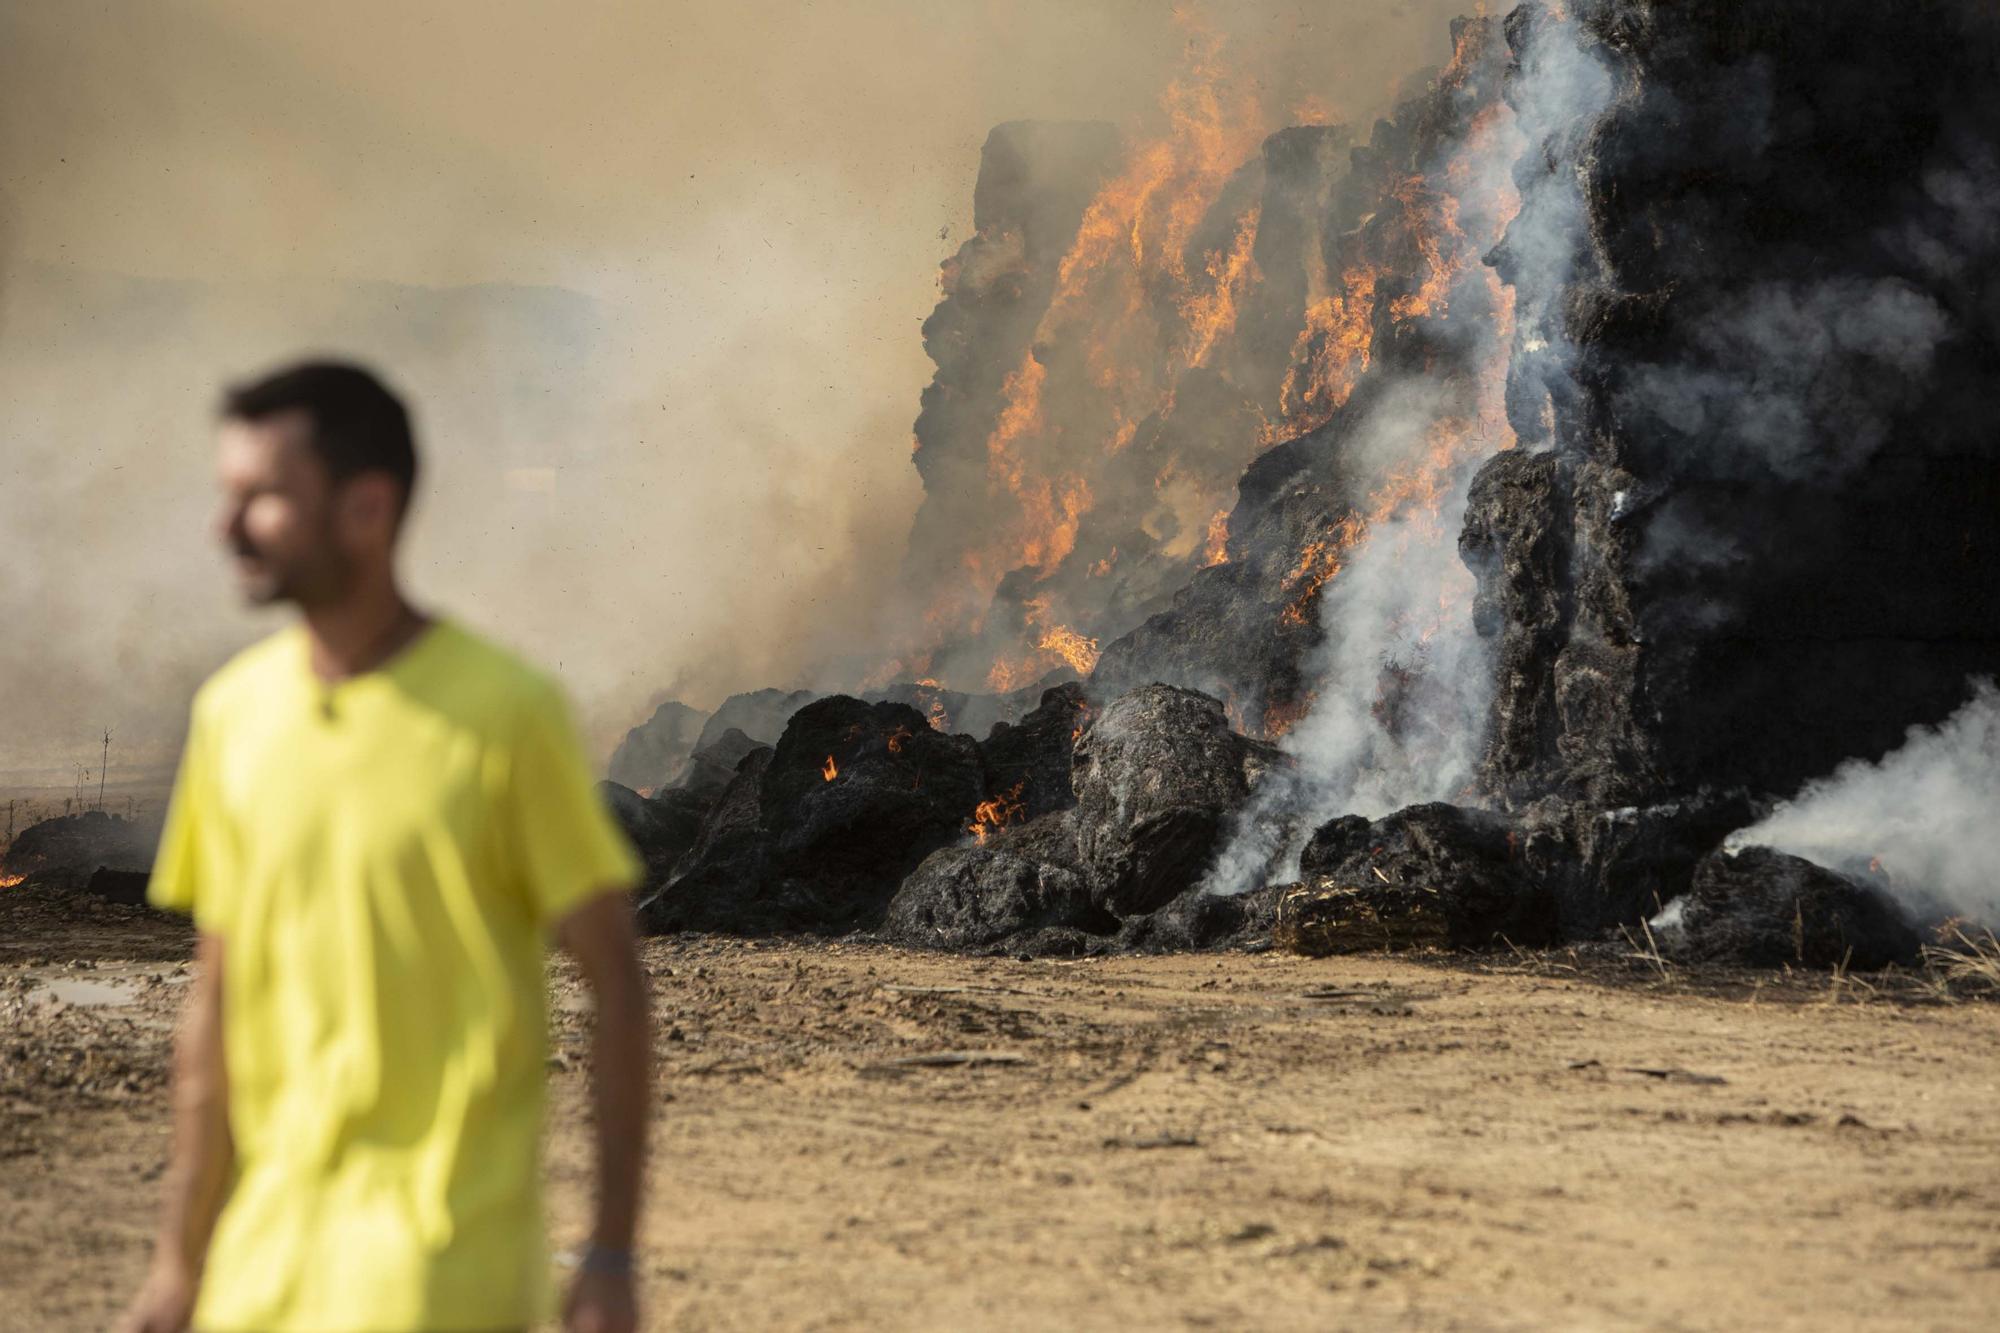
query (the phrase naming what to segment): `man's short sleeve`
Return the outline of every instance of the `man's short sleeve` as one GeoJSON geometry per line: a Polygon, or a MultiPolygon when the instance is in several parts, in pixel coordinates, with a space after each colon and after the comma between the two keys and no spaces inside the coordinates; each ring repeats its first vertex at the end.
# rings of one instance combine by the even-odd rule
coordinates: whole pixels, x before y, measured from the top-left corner
{"type": "Polygon", "coordinates": [[[643,866],[595,788],[590,769],[561,693],[552,686],[542,685],[525,701],[510,759],[506,817],[511,825],[517,873],[538,919],[545,924],[555,922],[602,891],[631,889],[641,881],[643,866]]]}
{"type": "Polygon", "coordinates": [[[213,740],[198,698],[190,716],[190,723],[146,894],[153,907],[193,915],[198,926],[207,931],[219,926],[220,908],[228,889],[224,859],[229,837],[222,821],[222,807],[214,779],[213,740]]]}

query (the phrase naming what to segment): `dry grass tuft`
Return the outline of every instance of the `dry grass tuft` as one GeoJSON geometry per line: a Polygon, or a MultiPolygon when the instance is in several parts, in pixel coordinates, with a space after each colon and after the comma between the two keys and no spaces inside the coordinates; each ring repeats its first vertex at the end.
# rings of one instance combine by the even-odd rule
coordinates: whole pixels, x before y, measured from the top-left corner
{"type": "Polygon", "coordinates": [[[1961,921],[1952,921],[1939,929],[1938,943],[1924,946],[1922,956],[1926,973],[1940,992],[1955,998],[1976,996],[2000,997],[2000,939],[1992,930],[1973,927],[1961,921]]]}

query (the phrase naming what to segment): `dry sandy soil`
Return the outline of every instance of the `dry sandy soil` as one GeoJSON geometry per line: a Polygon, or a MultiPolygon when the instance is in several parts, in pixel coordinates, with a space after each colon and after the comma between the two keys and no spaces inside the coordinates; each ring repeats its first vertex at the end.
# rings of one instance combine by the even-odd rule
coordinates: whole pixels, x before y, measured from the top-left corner
{"type": "MultiPolygon", "coordinates": [[[[1641,965],[1548,954],[1496,960],[1298,959],[1265,954],[1053,962],[951,958],[857,945],[659,940],[646,947],[659,1015],[658,1144],[642,1269],[648,1328],[1814,1328],[1993,1328],[2000,1290],[2000,1005],[1886,998],[1825,979],[1660,976],[1641,965]]],[[[135,910],[33,911],[17,900],[0,918],[0,1327],[98,1330],[139,1277],[166,1143],[165,1065],[172,1018],[185,988],[186,932],[135,910]]],[[[587,1215],[586,1026],[575,978],[559,963],[550,1169],[557,1244],[574,1243],[587,1215]]]]}

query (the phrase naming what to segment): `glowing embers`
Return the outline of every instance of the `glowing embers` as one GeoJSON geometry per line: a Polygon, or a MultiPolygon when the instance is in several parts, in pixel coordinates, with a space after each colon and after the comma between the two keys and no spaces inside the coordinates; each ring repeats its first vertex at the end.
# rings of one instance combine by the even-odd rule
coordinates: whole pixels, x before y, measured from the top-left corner
{"type": "Polygon", "coordinates": [[[973,818],[966,827],[980,845],[984,845],[993,831],[1025,818],[1026,806],[1022,798],[1026,783],[1024,778],[1007,791],[980,803],[975,809],[973,818]]]}
{"type": "Polygon", "coordinates": [[[16,874],[12,875],[0,875],[0,890],[12,888],[17,886],[24,882],[26,878],[25,874],[16,874]]]}

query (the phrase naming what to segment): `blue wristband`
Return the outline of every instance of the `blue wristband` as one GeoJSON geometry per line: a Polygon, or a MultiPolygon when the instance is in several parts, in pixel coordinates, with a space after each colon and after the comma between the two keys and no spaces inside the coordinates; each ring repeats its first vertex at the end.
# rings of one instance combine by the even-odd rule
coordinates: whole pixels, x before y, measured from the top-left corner
{"type": "Polygon", "coordinates": [[[619,1275],[629,1275],[632,1271],[632,1253],[628,1250],[611,1248],[592,1243],[587,1248],[582,1258],[580,1266],[583,1271],[619,1275]]]}

